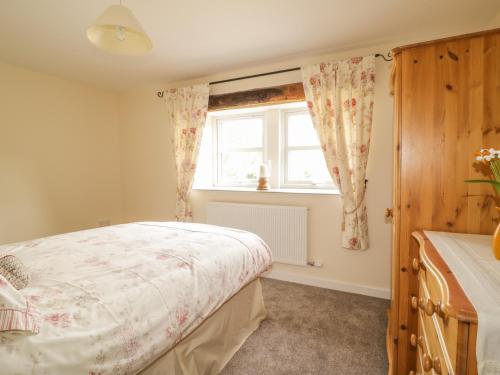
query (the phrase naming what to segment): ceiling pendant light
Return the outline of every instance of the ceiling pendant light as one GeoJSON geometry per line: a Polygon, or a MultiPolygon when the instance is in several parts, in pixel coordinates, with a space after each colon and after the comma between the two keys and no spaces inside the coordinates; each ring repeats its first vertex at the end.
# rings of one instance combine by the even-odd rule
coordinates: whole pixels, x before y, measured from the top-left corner
{"type": "Polygon", "coordinates": [[[129,55],[146,53],[152,49],[152,42],[145,32],[142,27],[129,8],[122,5],[120,0],[120,4],[109,6],[103,13],[87,30],[87,37],[96,46],[108,52],[122,54],[129,54],[129,55]]]}

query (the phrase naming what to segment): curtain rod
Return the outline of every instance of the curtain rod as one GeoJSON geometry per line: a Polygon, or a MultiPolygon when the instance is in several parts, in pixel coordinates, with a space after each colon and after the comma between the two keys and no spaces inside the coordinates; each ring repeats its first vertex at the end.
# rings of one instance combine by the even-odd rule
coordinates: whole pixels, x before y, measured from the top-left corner
{"type": "MultiPolygon", "coordinates": [[[[254,78],[283,73],[297,71],[301,69],[300,67],[291,68],[263,73],[233,78],[216,81],[209,82],[209,85],[221,84],[224,83],[254,78]]],[[[388,52],[387,57],[385,55],[377,53],[374,57],[381,57],[387,62],[392,61],[393,57],[391,56],[391,52],[388,52]]],[[[161,99],[164,95],[164,91],[158,91],[156,95],[161,99]]]]}

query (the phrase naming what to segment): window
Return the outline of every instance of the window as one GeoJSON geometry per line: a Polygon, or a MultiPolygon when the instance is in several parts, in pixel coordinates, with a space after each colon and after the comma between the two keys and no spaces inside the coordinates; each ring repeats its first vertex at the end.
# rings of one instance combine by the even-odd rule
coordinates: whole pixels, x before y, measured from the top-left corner
{"type": "Polygon", "coordinates": [[[201,147],[195,179],[194,188],[255,188],[259,175],[259,166],[266,161],[271,167],[270,181],[272,190],[293,189],[325,189],[336,190],[329,175],[320,145],[305,103],[295,103],[285,105],[223,111],[209,113],[201,147]]]}
{"type": "Polygon", "coordinates": [[[237,186],[255,184],[258,178],[258,174],[260,165],[264,159],[264,117],[261,113],[256,115],[242,116],[221,117],[216,119],[215,136],[216,137],[217,159],[215,164],[217,167],[217,184],[227,186],[237,186]]]}
{"type": "Polygon", "coordinates": [[[318,186],[324,186],[331,185],[331,178],[327,169],[326,165],[316,132],[314,128],[309,114],[307,110],[301,110],[297,111],[286,111],[284,114],[284,150],[283,186],[291,187],[318,186]]]}

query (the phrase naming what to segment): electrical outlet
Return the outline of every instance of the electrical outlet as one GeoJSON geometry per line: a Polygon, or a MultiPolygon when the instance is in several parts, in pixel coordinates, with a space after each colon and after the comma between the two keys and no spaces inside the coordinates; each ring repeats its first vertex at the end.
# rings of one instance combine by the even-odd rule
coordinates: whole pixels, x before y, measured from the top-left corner
{"type": "Polygon", "coordinates": [[[310,266],[317,267],[318,267],[318,268],[323,266],[323,262],[319,260],[313,260],[315,261],[310,261],[306,263],[310,266]]]}

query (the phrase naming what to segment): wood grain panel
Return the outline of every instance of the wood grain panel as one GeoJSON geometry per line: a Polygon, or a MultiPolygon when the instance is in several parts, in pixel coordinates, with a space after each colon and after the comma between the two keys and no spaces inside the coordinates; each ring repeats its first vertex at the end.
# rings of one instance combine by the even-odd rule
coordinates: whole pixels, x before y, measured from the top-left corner
{"type": "Polygon", "coordinates": [[[476,354],[477,332],[477,324],[470,324],[468,331],[468,340],[467,353],[468,351],[467,360],[467,375],[477,375],[477,363],[476,354]]]}
{"type": "Polygon", "coordinates": [[[463,375],[472,374],[477,375],[477,366],[474,359],[474,363],[470,366],[468,362],[469,348],[473,346],[474,353],[474,357],[475,359],[475,340],[473,343],[470,336],[470,325],[478,325],[474,323],[470,323],[458,322],[457,337],[457,345],[455,354],[456,356],[455,362],[456,364],[456,375],[463,375]]]}
{"type": "MultiPolygon", "coordinates": [[[[393,211],[392,244],[399,243],[400,225],[400,214],[401,210],[400,201],[400,152],[401,134],[400,132],[401,126],[399,126],[401,120],[399,108],[401,108],[401,83],[402,79],[401,72],[401,54],[394,55],[394,61],[392,83],[394,98],[394,119],[396,126],[394,127],[393,138],[394,149],[393,154],[393,211]]],[[[394,373],[397,368],[397,350],[399,331],[399,283],[393,283],[391,290],[391,304],[390,308],[388,329],[389,333],[388,343],[389,369],[389,374],[394,373]]],[[[398,247],[394,245],[392,248],[391,267],[393,275],[398,275],[400,271],[400,261],[398,247]]]]}
{"type": "Polygon", "coordinates": [[[302,82],[295,83],[272,87],[237,92],[218,95],[211,95],[209,98],[209,104],[208,108],[210,111],[248,107],[264,105],[278,104],[303,101],[305,100],[305,95],[302,82]]]}
{"type": "Polygon", "coordinates": [[[403,51],[402,57],[401,140],[401,163],[400,180],[401,210],[399,247],[400,265],[400,279],[399,288],[400,294],[399,309],[398,364],[397,374],[407,374],[410,369],[409,365],[415,363],[415,353],[409,349],[409,332],[417,332],[417,313],[410,309],[409,302],[410,295],[418,295],[418,281],[416,276],[411,270],[411,260],[417,256],[418,248],[411,238],[411,233],[415,226],[420,224],[429,225],[432,221],[432,203],[430,199],[426,200],[419,199],[421,195],[431,197],[433,188],[431,184],[422,183],[423,177],[430,178],[433,174],[434,164],[423,162],[436,146],[432,143],[436,141],[433,136],[433,102],[428,103],[421,100],[422,93],[430,93],[433,89],[435,76],[434,71],[428,68],[433,58],[433,49],[429,48],[403,51]]]}
{"type": "Polygon", "coordinates": [[[394,172],[394,217],[393,253],[393,296],[391,318],[390,327],[398,327],[398,333],[391,334],[397,341],[397,351],[392,360],[394,365],[393,374],[406,374],[415,367],[416,355],[409,347],[409,333],[417,330],[417,315],[410,309],[409,296],[418,294],[418,282],[415,274],[411,272],[411,261],[418,255],[418,244],[410,238],[414,230],[428,230],[486,234],[492,234],[498,220],[494,192],[489,185],[465,184],[464,179],[484,178],[474,164],[474,154],[479,148],[500,147],[500,29],[496,30],[470,36],[456,37],[395,50],[396,75],[400,80],[398,89],[398,78],[395,87],[395,167],[399,170],[394,172]]]}
{"type": "Polygon", "coordinates": [[[406,49],[421,47],[443,43],[461,39],[471,39],[490,35],[491,34],[495,34],[500,32],[500,28],[494,28],[496,29],[484,30],[480,31],[471,33],[454,36],[446,37],[434,40],[414,43],[403,46],[397,47],[392,50],[393,54],[397,54],[406,49]]]}

